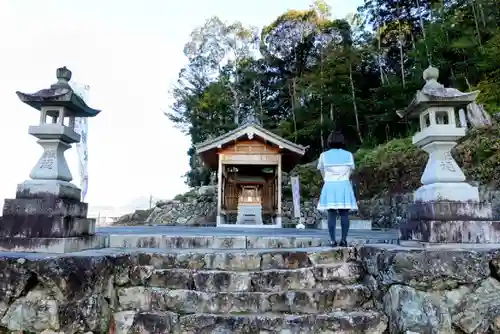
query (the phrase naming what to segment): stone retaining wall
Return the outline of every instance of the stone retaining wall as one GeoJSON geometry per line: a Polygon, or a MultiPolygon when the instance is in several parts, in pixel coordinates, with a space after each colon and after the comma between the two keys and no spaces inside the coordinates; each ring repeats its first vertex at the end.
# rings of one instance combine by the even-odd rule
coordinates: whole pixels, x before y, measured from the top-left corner
{"type": "MultiPolygon", "coordinates": [[[[146,223],[151,224],[174,225],[203,226],[215,226],[216,216],[216,197],[213,195],[201,195],[196,197],[191,197],[183,201],[177,200],[166,201],[158,203],[146,220],[146,223]]],[[[301,213],[306,225],[319,224],[323,216],[321,213],[316,210],[317,200],[312,201],[303,201],[301,204],[301,213]]],[[[282,224],[289,227],[297,221],[293,217],[293,204],[291,200],[284,200],[282,203],[282,224]]],[[[129,215],[130,218],[122,217],[120,221],[124,222],[128,219],[133,220],[134,215],[129,215]]]]}
{"type": "MultiPolygon", "coordinates": [[[[139,224],[145,220],[148,224],[203,226],[215,226],[216,217],[216,192],[204,190],[200,192],[194,191],[186,196],[181,200],[175,200],[159,202],[152,212],[142,210],[140,215],[136,213],[121,217],[117,223],[119,225],[139,224]]],[[[409,205],[413,202],[413,193],[379,196],[372,199],[358,201],[359,210],[356,214],[360,219],[372,220],[372,226],[376,228],[393,228],[398,227],[400,223],[406,219],[409,205]]],[[[307,200],[301,201],[301,214],[306,224],[319,226],[324,215],[316,210],[317,199],[307,200]]],[[[500,191],[482,187],[480,191],[481,201],[492,202],[494,219],[500,219],[500,191]]],[[[283,226],[292,226],[297,222],[293,217],[293,201],[285,199],[282,204],[282,220],[283,226]]]]}
{"type": "MultiPolygon", "coordinates": [[[[413,192],[408,193],[383,196],[378,196],[372,199],[359,201],[359,210],[358,215],[364,219],[371,219],[374,227],[380,227],[387,228],[398,227],[400,223],[406,219],[409,207],[413,202],[413,192]]],[[[493,216],[495,220],[500,220],[500,191],[486,187],[480,187],[480,201],[491,203],[493,210],[493,216]]]]}
{"type": "Polygon", "coordinates": [[[307,334],[338,332],[375,334],[424,333],[500,333],[500,285],[499,278],[500,249],[481,247],[455,249],[438,247],[433,249],[410,248],[394,245],[366,245],[359,248],[256,250],[252,252],[241,250],[215,250],[156,252],[149,250],[122,251],[109,249],[56,256],[29,254],[0,255],[0,333],[56,333],[65,334],[84,333],[91,334],[174,333],[252,333],[257,332],[307,334]]]}
{"type": "MultiPolygon", "coordinates": [[[[209,190],[208,186],[203,189],[194,191],[185,195],[180,199],[158,202],[145,221],[148,224],[171,225],[204,226],[215,226],[216,216],[216,205],[217,201],[215,192],[209,190]]],[[[317,199],[301,201],[301,214],[306,224],[319,226],[325,215],[316,210],[317,199]]],[[[283,226],[291,226],[297,222],[293,217],[293,201],[284,199],[282,203],[282,222],[283,226]]],[[[143,211],[141,214],[135,213],[121,217],[116,224],[121,225],[137,224],[143,216],[143,211]]]]}
{"type": "Polygon", "coordinates": [[[500,286],[499,277],[500,249],[486,246],[478,247],[464,245],[461,249],[454,249],[443,245],[430,249],[405,248],[400,246],[382,245],[367,245],[360,248],[359,257],[366,271],[365,282],[373,293],[376,308],[382,309],[388,317],[389,333],[438,333],[442,334],[475,333],[500,333],[500,286]]]}

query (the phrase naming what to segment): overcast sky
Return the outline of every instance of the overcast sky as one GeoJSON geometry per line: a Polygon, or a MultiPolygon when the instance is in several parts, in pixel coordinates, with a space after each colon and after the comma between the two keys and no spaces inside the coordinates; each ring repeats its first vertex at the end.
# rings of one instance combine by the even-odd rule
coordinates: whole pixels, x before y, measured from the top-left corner
{"type": "MultiPolygon", "coordinates": [[[[34,92],[55,82],[56,67],[66,66],[73,71],[73,80],[90,86],[90,105],[103,112],[89,122],[89,189],[86,201],[96,205],[122,205],[134,198],[151,194],[158,198],[170,198],[186,190],[182,176],[188,169],[187,150],[189,146],[189,139],[176,130],[163,114],[171,103],[168,92],[177,77],[178,72],[186,61],[182,52],[184,43],[188,41],[190,32],[210,16],[215,15],[226,21],[239,21],[261,27],[289,8],[306,9],[312,1],[302,0],[258,0],[248,1],[226,0],[185,0],[181,1],[153,0],[132,1],[122,0],[0,0],[0,104],[2,119],[0,123],[0,142],[2,153],[0,176],[0,199],[14,197],[17,183],[25,181],[43,151],[34,138],[27,134],[28,125],[37,125],[39,118],[38,112],[18,101],[15,91],[34,92]]],[[[342,17],[355,10],[362,0],[343,1],[330,0],[334,16],[342,17]]],[[[66,154],[76,183],[79,184],[75,149],[66,154]]]]}

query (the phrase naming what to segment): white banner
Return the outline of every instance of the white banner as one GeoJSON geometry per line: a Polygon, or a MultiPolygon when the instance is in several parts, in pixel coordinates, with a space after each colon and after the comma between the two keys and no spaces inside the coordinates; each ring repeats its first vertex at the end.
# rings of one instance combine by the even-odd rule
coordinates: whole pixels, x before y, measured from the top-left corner
{"type": "MultiPolygon", "coordinates": [[[[87,142],[88,130],[88,118],[75,118],[75,132],[79,133],[81,137],[80,142],[76,144],[78,158],[78,162],[80,179],[80,184],[82,200],[83,202],[85,198],[88,190],[88,146],[87,142]]],[[[89,91],[90,87],[87,85],[82,85],[77,83],[71,82],[70,84],[74,91],[84,102],[88,104],[89,96],[89,91]]]]}
{"type": "Polygon", "coordinates": [[[292,176],[291,179],[292,195],[293,199],[294,213],[294,217],[296,218],[300,218],[301,216],[300,203],[300,188],[299,177],[297,176],[292,176]]]}

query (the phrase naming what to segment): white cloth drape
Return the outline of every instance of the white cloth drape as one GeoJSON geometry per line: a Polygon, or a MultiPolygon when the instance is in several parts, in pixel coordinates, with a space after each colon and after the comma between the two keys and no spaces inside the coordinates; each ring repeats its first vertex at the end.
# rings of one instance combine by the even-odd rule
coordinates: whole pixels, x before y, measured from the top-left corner
{"type": "MultiPolygon", "coordinates": [[[[88,118],[75,118],[75,132],[79,133],[81,137],[80,142],[76,144],[77,151],[80,182],[82,200],[83,202],[85,198],[88,190],[88,146],[87,142],[88,134],[88,118]]],[[[89,91],[90,87],[87,85],[82,85],[74,82],[70,83],[70,84],[74,91],[84,102],[88,104],[89,96],[89,91]]]]}

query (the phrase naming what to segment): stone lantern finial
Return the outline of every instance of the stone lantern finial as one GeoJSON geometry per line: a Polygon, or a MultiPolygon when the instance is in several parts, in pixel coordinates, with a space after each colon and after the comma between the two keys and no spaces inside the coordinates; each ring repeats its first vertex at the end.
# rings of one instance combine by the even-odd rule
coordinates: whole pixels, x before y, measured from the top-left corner
{"type": "Polygon", "coordinates": [[[58,87],[71,88],[69,84],[70,79],[71,81],[72,76],[72,72],[65,66],[61,68],[58,68],[56,71],[57,83],[52,86],[58,87]]]}
{"type": "Polygon", "coordinates": [[[426,82],[426,83],[423,88],[431,88],[429,89],[436,88],[443,88],[444,86],[437,81],[439,77],[439,70],[431,65],[429,65],[429,66],[423,73],[423,78],[426,82]]]}
{"type": "Polygon", "coordinates": [[[427,81],[432,80],[437,80],[439,76],[439,70],[431,65],[423,72],[423,79],[427,81]]]}

